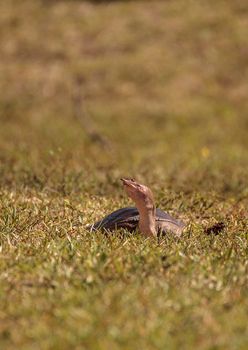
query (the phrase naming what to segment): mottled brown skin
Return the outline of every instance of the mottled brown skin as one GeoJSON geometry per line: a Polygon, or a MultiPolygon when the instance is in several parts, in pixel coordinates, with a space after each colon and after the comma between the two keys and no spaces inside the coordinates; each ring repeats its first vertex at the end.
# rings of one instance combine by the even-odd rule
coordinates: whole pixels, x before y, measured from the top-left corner
{"type": "Polygon", "coordinates": [[[177,236],[180,236],[185,226],[184,223],[172,217],[167,213],[155,207],[154,197],[150,189],[146,186],[139,183],[132,179],[121,178],[122,183],[123,181],[124,188],[127,194],[135,203],[136,207],[128,207],[120,209],[108,215],[101,220],[87,227],[91,231],[102,229],[106,231],[112,231],[121,228],[126,229],[131,232],[139,228],[139,230],[145,237],[155,237],[159,234],[165,235],[169,232],[177,236]]]}
{"type": "Polygon", "coordinates": [[[146,236],[157,236],[156,222],[155,213],[155,209],[154,198],[152,193],[150,189],[146,186],[138,183],[132,179],[128,179],[122,178],[123,185],[125,190],[127,194],[135,203],[140,215],[139,222],[138,227],[139,225],[140,232],[146,236]]]}

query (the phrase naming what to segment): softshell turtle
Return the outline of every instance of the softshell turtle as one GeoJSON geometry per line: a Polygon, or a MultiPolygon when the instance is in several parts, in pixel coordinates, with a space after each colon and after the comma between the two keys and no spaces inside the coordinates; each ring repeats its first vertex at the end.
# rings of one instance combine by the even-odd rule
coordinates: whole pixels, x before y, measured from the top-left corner
{"type": "Polygon", "coordinates": [[[138,228],[141,233],[146,236],[156,236],[161,234],[163,235],[169,232],[178,236],[180,236],[185,226],[183,222],[174,218],[162,210],[155,207],[154,198],[151,190],[146,186],[139,183],[132,179],[122,178],[121,181],[123,182],[124,188],[128,196],[133,200],[137,207],[127,207],[119,209],[106,216],[102,219],[91,225],[86,226],[90,231],[101,230],[111,231],[122,228],[126,229],[131,232],[138,228]]]}

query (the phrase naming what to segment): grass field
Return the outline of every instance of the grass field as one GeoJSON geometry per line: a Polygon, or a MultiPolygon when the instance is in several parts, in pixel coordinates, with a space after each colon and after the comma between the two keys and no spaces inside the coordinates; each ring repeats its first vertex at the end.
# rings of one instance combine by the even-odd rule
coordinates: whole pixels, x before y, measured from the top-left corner
{"type": "Polygon", "coordinates": [[[248,241],[247,218],[248,192],[247,180],[248,166],[248,104],[247,93],[248,67],[247,63],[248,7],[246,0],[193,1],[69,1],[13,0],[0,3],[0,311],[0,349],[160,349],[227,349],[244,350],[248,348],[248,241]],[[107,237],[99,233],[91,234],[84,229],[85,225],[120,207],[132,204],[123,192],[119,179],[123,176],[133,177],[152,187],[158,206],[189,224],[181,240],[168,236],[158,241],[146,239],[138,234],[131,235],[126,232],[114,233],[107,237]],[[218,234],[206,232],[206,228],[222,221],[226,227],[218,234]]]}

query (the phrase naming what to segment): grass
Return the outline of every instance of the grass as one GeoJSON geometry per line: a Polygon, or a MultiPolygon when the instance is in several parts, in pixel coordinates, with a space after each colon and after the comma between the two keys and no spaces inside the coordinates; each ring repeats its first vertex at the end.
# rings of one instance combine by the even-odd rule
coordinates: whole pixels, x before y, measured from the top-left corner
{"type": "Polygon", "coordinates": [[[248,164],[247,147],[248,110],[247,93],[247,32],[248,8],[245,1],[122,1],[105,2],[75,1],[3,1],[0,6],[1,72],[0,89],[0,349],[137,349],[246,349],[248,345],[248,303],[247,168],[248,164]],[[189,223],[181,241],[169,236],[157,241],[124,232],[114,233],[106,237],[100,233],[90,234],[84,229],[85,225],[120,207],[131,204],[123,193],[119,177],[132,176],[152,187],[158,206],[189,223]],[[226,224],[220,234],[207,234],[205,229],[219,222],[226,224]]]}

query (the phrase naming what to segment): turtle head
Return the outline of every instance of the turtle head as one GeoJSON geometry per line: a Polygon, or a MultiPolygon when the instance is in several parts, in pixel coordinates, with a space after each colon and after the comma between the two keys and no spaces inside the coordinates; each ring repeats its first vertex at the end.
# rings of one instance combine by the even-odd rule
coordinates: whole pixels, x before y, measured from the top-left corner
{"type": "Polygon", "coordinates": [[[127,194],[135,203],[138,208],[142,207],[143,208],[150,209],[154,209],[154,200],[152,192],[148,187],[139,183],[133,179],[123,178],[120,180],[123,182],[124,188],[127,194]]]}

